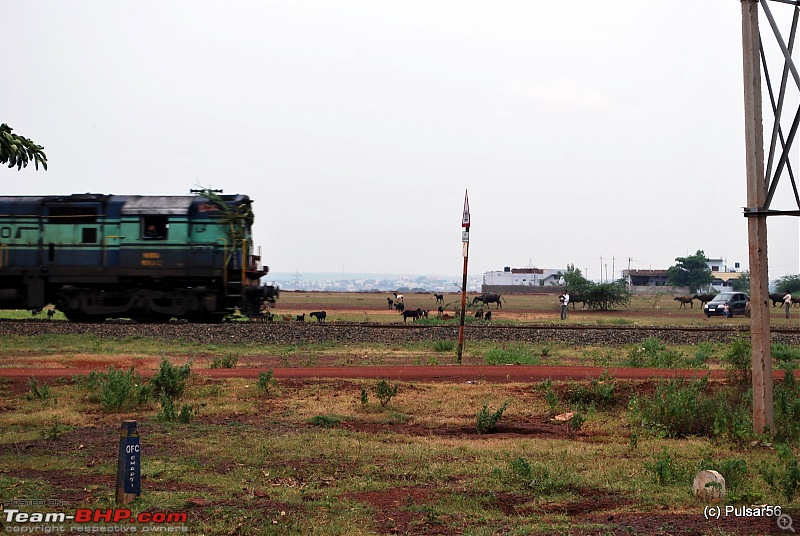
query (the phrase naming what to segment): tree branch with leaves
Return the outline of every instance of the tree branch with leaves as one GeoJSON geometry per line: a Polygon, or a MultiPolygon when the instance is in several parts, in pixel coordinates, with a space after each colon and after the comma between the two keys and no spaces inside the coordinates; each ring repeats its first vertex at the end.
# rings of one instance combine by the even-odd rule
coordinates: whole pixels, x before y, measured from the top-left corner
{"type": "Polygon", "coordinates": [[[40,163],[45,171],[47,169],[47,158],[44,152],[44,147],[31,140],[13,133],[13,129],[4,123],[0,125],[0,164],[8,164],[9,168],[17,167],[18,171],[27,166],[32,161],[38,171],[40,163]]]}

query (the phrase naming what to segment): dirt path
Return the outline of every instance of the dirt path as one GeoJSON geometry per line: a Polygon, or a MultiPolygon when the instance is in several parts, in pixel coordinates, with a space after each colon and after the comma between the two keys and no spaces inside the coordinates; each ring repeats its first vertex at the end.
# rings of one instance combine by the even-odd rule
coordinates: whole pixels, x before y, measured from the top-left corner
{"type": "MultiPolygon", "coordinates": [[[[522,383],[546,380],[582,380],[599,377],[605,371],[615,378],[638,380],[670,377],[699,378],[710,374],[712,378],[724,377],[724,371],[635,368],[613,368],[607,369],[600,367],[500,365],[496,366],[452,365],[448,366],[370,366],[364,367],[346,366],[273,368],[274,377],[279,379],[338,378],[369,379],[384,379],[396,381],[452,382],[481,381],[522,383]]],[[[33,377],[40,381],[50,380],[88,374],[98,367],[90,368],[0,368],[0,376],[15,379],[33,377]]],[[[254,367],[238,367],[230,369],[194,369],[199,375],[215,378],[256,378],[265,369],[254,367]]],[[[152,375],[152,371],[140,370],[144,376],[152,375]]]]}

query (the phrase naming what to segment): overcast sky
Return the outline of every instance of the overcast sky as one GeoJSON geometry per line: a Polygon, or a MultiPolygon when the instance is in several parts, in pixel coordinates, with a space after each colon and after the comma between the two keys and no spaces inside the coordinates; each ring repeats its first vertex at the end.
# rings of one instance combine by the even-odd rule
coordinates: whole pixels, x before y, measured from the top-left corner
{"type": "MultiPolygon", "coordinates": [[[[250,195],[255,201],[255,239],[272,271],[461,274],[461,213],[467,188],[471,212],[470,274],[511,267],[561,268],[573,263],[592,279],[626,269],[669,268],[677,258],[701,251],[747,269],[746,195],[740,1],[706,0],[674,3],[636,0],[508,1],[185,1],[3,1],[1,121],[45,147],[49,171],[1,169],[4,196],[84,193],[183,195],[197,186],[250,195]]],[[[768,219],[770,278],[799,273],[798,218],[768,219]]],[[[788,179],[783,180],[772,208],[795,208],[788,179]]],[[[792,8],[771,2],[772,10],[784,21],[792,8]]]]}

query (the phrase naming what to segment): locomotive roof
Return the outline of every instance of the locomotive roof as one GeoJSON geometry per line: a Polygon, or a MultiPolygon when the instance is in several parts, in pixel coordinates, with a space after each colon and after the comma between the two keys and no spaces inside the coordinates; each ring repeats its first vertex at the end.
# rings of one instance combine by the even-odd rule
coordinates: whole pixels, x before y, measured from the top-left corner
{"type": "MultiPolygon", "coordinates": [[[[5,213],[24,213],[27,207],[33,207],[49,203],[89,203],[93,202],[112,203],[121,205],[121,214],[184,214],[188,213],[192,205],[203,205],[209,203],[208,199],[200,195],[176,196],[115,195],[97,194],[88,193],[63,196],[0,196],[0,205],[5,213]]],[[[219,196],[230,205],[248,201],[248,196],[239,194],[219,196]]]]}

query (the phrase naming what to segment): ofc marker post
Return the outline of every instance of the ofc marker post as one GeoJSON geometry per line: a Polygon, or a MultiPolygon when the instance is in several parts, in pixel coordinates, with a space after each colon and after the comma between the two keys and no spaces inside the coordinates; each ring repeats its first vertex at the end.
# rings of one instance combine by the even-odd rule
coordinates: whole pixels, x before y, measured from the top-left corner
{"type": "Polygon", "coordinates": [[[464,208],[462,218],[462,254],[464,259],[463,264],[462,296],[461,307],[461,312],[459,330],[459,338],[457,354],[457,361],[460,365],[462,361],[463,344],[466,302],[468,257],[469,241],[470,217],[468,199],[468,191],[465,190],[465,197],[464,208]]]}
{"type": "Polygon", "coordinates": [[[136,420],[126,420],[121,422],[118,460],[116,498],[116,504],[128,504],[139,496],[141,491],[141,454],[136,420]]]}

